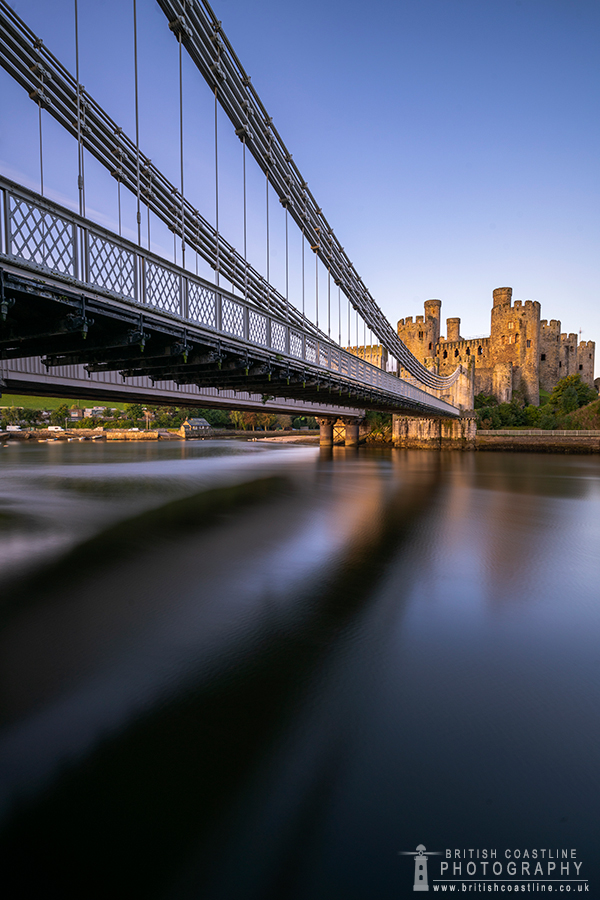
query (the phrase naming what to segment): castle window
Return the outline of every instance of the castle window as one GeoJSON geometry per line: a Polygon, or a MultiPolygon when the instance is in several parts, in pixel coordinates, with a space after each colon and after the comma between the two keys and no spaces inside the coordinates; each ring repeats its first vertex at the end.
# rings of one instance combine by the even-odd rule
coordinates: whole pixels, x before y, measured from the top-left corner
{"type": "Polygon", "coordinates": [[[458,357],[459,356],[459,352],[458,349],[455,349],[454,354],[455,357],[458,357]]]}
{"type": "Polygon", "coordinates": [[[508,338],[508,342],[509,344],[513,344],[515,341],[515,337],[514,335],[510,335],[508,338]]]}
{"type": "Polygon", "coordinates": [[[421,330],[418,334],[419,339],[422,340],[423,340],[424,332],[422,331],[421,330]]]}
{"type": "Polygon", "coordinates": [[[530,348],[531,346],[531,341],[529,338],[526,343],[527,348],[530,348]]]}
{"type": "Polygon", "coordinates": [[[546,355],[547,354],[543,353],[541,355],[541,361],[545,361],[546,359],[546,355]]]}
{"type": "Polygon", "coordinates": [[[583,369],[583,365],[581,363],[579,366],[579,370],[581,371],[583,369]]]}
{"type": "Polygon", "coordinates": [[[589,354],[589,359],[592,359],[592,356],[593,355],[589,354]]]}
{"type": "Polygon", "coordinates": [[[508,328],[509,330],[513,330],[514,328],[514,324],[513,322],[509,322],[508,324],[508,328]]]}
{"type": "Polygon", "coordinates": [[[429,346],[428,349],[431,350],[432,348],[432,342],[429,342],[429,346]]]}
{"type": "Polygon", "coordinates": [[[481,346],[478,346],[478,349],[477,354],[481,356],[483,351],[481,346]]]}
{"type": "Polygon", "coordinates": [[[448,355],[447,350],[444,350],[443,357],[445,359],[447,359],[448,355]]]}
{"type": "Polygon", "coordinates": [[[467,347],[466,351],[466,355],[469,356],[471,352],[469,347],[467,347]]]}
{"type": "Polygon", "coordinates": [[[559,361],[559,368],[562,368],[562,362],[559,361]]]}

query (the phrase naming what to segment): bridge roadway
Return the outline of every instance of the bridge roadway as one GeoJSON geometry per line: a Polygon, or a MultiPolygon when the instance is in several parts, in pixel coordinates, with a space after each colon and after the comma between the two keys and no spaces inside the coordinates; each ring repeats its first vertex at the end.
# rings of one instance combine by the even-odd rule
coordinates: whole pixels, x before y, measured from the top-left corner
{"type": "Polygon", "coordinates": [[[4,391],[84,397],[103,396],[163,404],[271,409],[298,414],[361,416],[365,408],[414,415],[457,416],[459,411],[448,403],[342,349],[308,324],[305,330],[292,322],[212,284],[15,183],[0,177],[0,360],[4,391]]]}

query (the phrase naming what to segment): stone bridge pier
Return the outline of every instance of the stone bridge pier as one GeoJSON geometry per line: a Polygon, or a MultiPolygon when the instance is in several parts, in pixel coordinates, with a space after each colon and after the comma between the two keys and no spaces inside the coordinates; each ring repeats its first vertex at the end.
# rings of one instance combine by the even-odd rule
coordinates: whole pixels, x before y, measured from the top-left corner
{"type": "Polygon", "coordinates": [[[360,419],[356,417],[334,417],[327,416],[316,418],[320,429],[319,442],[322,447],[333,446],[334,440],[334,425],[341,422],[344,426],[345,433],[344,446],[357,446],[359,442],[359,431],[360,419]]]}

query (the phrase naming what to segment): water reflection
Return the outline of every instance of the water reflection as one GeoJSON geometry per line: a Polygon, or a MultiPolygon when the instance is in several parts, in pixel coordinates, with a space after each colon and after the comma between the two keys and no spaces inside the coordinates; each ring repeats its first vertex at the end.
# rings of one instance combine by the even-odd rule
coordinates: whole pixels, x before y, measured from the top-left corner
{"type": "Polygon", "coordinates": [[[31,891],[59,883],[63,896],[107,896],[117,878],[122,895],[131,897],[292,898],[407,896],[411,886],[396,853],[424,841],[428,846],[575,845],[592,873],[594,820],[598,786],[598,655],[597,550],[599,534],[600,468],[595,459],[296,448],[208,444],[144,447],[71,445],[12,456],[0,488],[3,509],[23,518],[6,519],[0,542],[15,533],[34,537],[40,522],[66,537],[63,545],[34,554],[35,572],[16,565],[4,591],[0,647],[3,728],[0,743],[5,844],[31,891]]]}

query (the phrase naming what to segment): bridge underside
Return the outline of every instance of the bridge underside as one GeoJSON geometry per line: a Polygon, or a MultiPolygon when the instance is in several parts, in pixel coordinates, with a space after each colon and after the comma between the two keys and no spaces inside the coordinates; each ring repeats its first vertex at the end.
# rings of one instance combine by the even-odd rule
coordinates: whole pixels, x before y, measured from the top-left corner
{"type": "Polygon", "coordinates": [[[0,315],[0,357],[5,360],[41,358],[47,374],[37,378],[10,371],[10,363],[4,365],[5,390],[56,395],[99,396],[105,384],[113,398],[154,403],[201,406],[272,408],[284,402],[282,412],[358,415],[367,408],[421,416],[428,411],[422,402],[396,396],[285,356],[240,343],[221,334],[211,334],[148,308],[67,284],[58,279],[9,265],[0,272],[2,292],[0,315]],[[89,374],[88,386],[62,377],[66,367],[89,374]],[[96,380],[110,373],[109,383],[96,380]]]}

